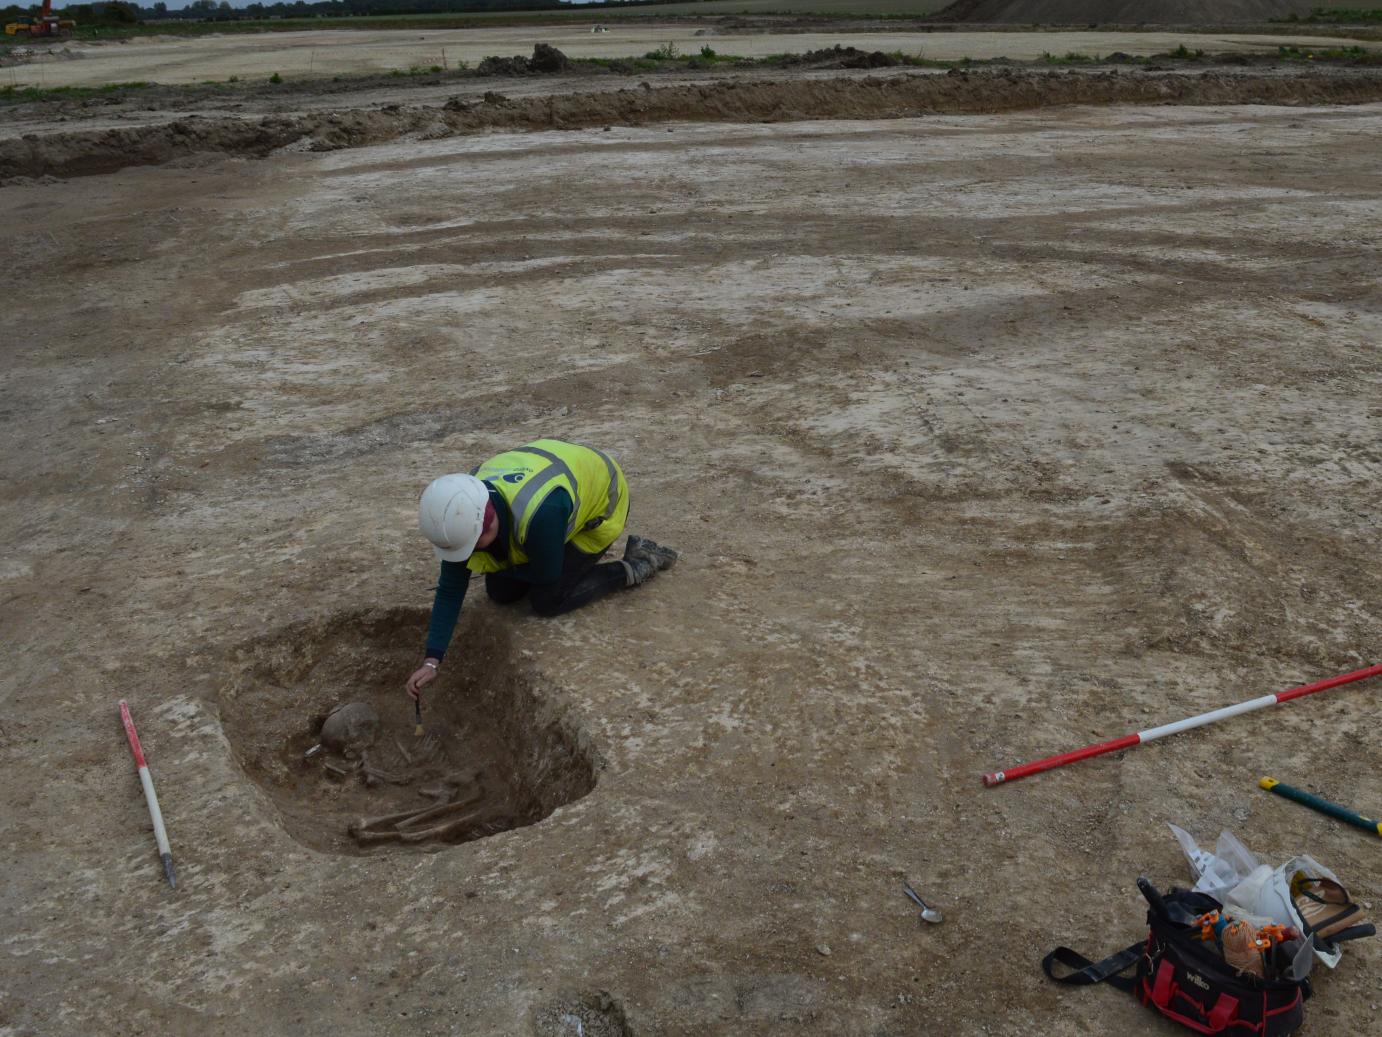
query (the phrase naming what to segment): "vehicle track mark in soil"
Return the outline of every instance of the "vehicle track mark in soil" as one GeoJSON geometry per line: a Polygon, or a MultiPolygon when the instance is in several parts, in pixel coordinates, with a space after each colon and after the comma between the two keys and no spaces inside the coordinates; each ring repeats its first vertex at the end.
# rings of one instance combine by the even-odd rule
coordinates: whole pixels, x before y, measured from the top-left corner
{"type": "MultiPolygon", "coordinates": [[[[16,828],[11,964],[30,984],[6,1006],[20,1029],[93,1031],[134,1011],[148,1029],[228,1034],[300,1018],[338,1034],[426,1029],[482,1033],[624,1015],[635,1032],[1046,1032],[1067,1035],[1136,1029],[1146,1011],[1131,1000],[1062,998],[1038,969],[1052,933],[1088,947],[1142,924],[1130,876],[1184,872],[1164,818],[1211,836],[1225,825],[1260,834],[1264,856],[1310,846],[1364,886],[1378,879],[1376,854],[1326,821],[1281,815],[1239,776],[1267,746],[1281,766],[1361,789],[1377,778],[1364,688],[985,792],[977,773],[1344,669],[1378,653],[1376,307],[1368,260],[1378,138],[1329,117],[1327,180],[1277,110],[1083,109],[970,121],[992,134],[945,140],[884,121],[842,143],[930,195],[910,213],[874,209],[882,176],[844,176],[838,140],[809,145],[794,126],[759,126],[775,161],[723,160],[725,178],[688,205],[684,186],[709,160],[651,148],[645,169],[569,162],[556,205],[550,158],[486,166],[509,184],[486,212],[484,178],[330,177],[331,156],[158,169],[2,192],[20,232],[33,199],[52,200],[44,273],[80,296],[74,309],[27,291],[9,301],[22,346],[0,354],[6,399],[3,592],[7,760],[20,777],[0,785],[16,828]],[[527,828],[393,866],[311,852],[285,835],[266,796],[237,768],[216,691],[245,661],[230,650],[268,634],[284,670],[378,646],[381,695],[414,657],[437,568],[414,532],[416,493],[433,473],[552,429],[608,447],[629,471],[638,522],[686,550],[659,583],[549,622],[471,599],[465,612],[513,633],[520,667],[561,674],[570,710],[606,762],[597,791],[527,828]],[[697,219],[706,230],[672,246],[684,266],[534,279],[522,269],[470,296],[428,281],[425,295],[352,307],[348,273],[397,277],[389,227],[414,224],[430,208],[503,228],[430,239],[429,264],[538,257],[654,252],[642,236],[697,219]],[[107,709],[112,692],[143,699],[192,899],[169,899],[150,857],[142,802],[107,709]],[[1162,212],[1159,181],[1232,182],[1244,151],[1299,204],[1162,212]],[[161,244],[133,236],[99,264],[105,241],[127,233],[92,214],[118,210],[133,225],[182,204],[190,227],[161,244]],[[177,494],[150,511],[127,472],[154,429],[177,494]],[[1089,220],[1102,183],[1143,195],[1145,223],[1089,220]],[[947,924],[922,930],[899,890],[904,877],[941,900],[947,924]],[[540,237],[566,205],[590,214],[587,245],[540,237]],[[1076,151],[1089,176],[1045,162],[1016,177],[1011,153],[1042,153],[1076,151]],[[348,613],[378,607],[408,619],[359,638],[348,613]],[[236,304],[278,280],[291,290],[244,320],[236,304]],[[1166,252],[1166,274],[1119,263],[1166,252]],[[927,174],[936,154],[970,173],[927,174]],[[152,993],[129,994],[144,973],[164,977],[152,993]],[[123,897],[122,913],[70,910],[123,897]],[[384,251],[333,260],[359,240],[384,251]],[[338,312],[310,293],[341,290],[338,312]],[[1239,256],[1241,280],[1213,273],[1239,256]],[[104,534],[132,518],[115,551],[104,534]]],[[[1366,942],[1320,989],[1337,1029],[1364,1033],[1376,948],[1366,942]]],[[[249,678],[262,702],[292,712],[277,664],[249,678]]],[[[520,149],[527,139],[498,135],[416,147],[520,149]]],[[[714,142],[719,125],[629,134],[714,142]]],[[[407,152],[402,144],[357,156],[377,164],[407,152]]]]}

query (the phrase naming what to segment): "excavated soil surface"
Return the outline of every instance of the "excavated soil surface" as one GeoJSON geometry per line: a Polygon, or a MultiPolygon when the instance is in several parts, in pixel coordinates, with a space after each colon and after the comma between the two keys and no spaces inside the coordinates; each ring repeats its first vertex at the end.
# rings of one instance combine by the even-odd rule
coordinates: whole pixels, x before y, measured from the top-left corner
{"type": "MultiPolygon", "coordinates": [[[[446,133],[430,141],[387,131],[329,151],[234,151],[0,190],[0,253],[22,277],[0,319],[0,804],[6,916],[0,967],[0,1033],[313,1037],[907,1035],[1018,1037],[1180,1032],[1117,991],[1061,989],[1042,976],[1041,957],[1061,943],[1097,957],[1146,934],[1138,874],[1170,886],[1189,874],[1167,821],[1209,843],[1226,826],[1266,860],[1312,853],[1376,914],[1382,895],[1377,839],[1257,789],[1264,773],[1375,815],[1382,806],[1377,683],[1356,684],[990,790],[981,774],[1382,660],[1382,293],[1382,103],[1335,104],[1372,81],[1314,73],[1253,104],[1212,103],[1157,76],[1154,102],[916,113],[866,100],[805,121],[724,100],[724,119],[552,129],[539,102],[511,122],[453,134],[446,120],[493,119],[502,102],[429,114],[446,133]],[[530,824],[429,852],[322,852],[275,769],[335,697],[367,695],[391,724],[408,723],[404,681],[418,663],[438,566],[417,529],[417,496],[430,479],[544,434],[600,445],[629,475],[634,531],[680,549],[677,568],[554,620],[472,594],[425,713],[497,733],[500,746],[564,746],[579,786],[598,770],[598,787],[530,824]],[[182,882],[166,887],[116,706],[125,697],[140,727],[182,882]],[[942,925],[921,925],[904,879],[945,912],[942,925]]],[[[1382,940],[1349,944],[1338,970],[1317,969],[1302,1037],[1373,1032],[1382,940]]],[[[1079,76],[980,81],[1078,100],[1079,76]]],[[[957,91],[978,109],[973,75],[900,88],[957,91]]],[[[864,79],[845,98],[895,96],[864,79]]]]}
{"type": "Polygon", "coordinates": [[[139,164],[157,164],[200,153],[262,157],[280,149],[334,151],[408,137],[425,140],[504,130],[574,129],[683,121],[775,122],[812,118],[897,118],[952,112],[994,112],[1070,104],[1150,103],[1171,104],[1350,104],[1382,99],[1382,70],[1289,75],[1218,71],[1194,73],[1095,71],[1038,72],[1000,69],[879,77],[713,83],[698,86],[638,87],[613,91],[512,98],[490,90],[479,100],[457,98],[440,107],[390,105],[383,108],[262,117],[256,120],[192,117],[154,126],[86,132],[32,134],[0,141],[0,179],[91,175],[139,164]]]}
{"type": "MultiPolygon", "coordinates": [[[[417,737],[414,710],[398,695],[397,674],[416,658],[415,645],[426,627],[426,611],[398,610],[388,613],[347,613],[278,632],[238,651],[229,666],[241,674],[219,693],[222,721],[241,768],[270,796],[286,830],[309,847],[335,852],[357,852],[362,845],[346,831],[356,821],[428,807],[431,788],[453,788],[468,801],[464,824],[439,841],[456,844],[533,823],[591,791],[595,783],[593,761],[578,746],[582,736],[564,728],[539,675],[525,675],[503,627],[467,623],[459,636],[485,646],[468,659],[459,686],[445,696],[424,695],[424,735],[417,737]],[[365,702],[379,718],[379,730],[361,756],[367,768],[377,768],[383,778],[366,783],[357,755],[320,750],[322,724],[334,706],[365,702]]],[[[427,843],[377,842],[366,849],[435,848],[427,843]]]]}

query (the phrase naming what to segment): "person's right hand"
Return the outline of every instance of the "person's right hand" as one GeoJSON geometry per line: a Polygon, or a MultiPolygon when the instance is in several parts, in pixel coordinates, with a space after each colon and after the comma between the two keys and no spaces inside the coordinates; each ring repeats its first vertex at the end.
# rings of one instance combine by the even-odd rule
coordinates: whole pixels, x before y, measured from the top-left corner
{"type": "Polygon", "coordinates": [[[416,700],[422,689],[436,678],[438,670],[437,660],[429,660],[411,674],[406,683],[405,688],[409,698],[416,700]]]}

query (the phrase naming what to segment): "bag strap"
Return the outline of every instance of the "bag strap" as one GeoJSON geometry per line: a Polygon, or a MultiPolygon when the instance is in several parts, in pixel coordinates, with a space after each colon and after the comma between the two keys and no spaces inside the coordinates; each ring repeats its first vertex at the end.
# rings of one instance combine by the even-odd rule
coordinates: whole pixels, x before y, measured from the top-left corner
{"type": "Polygon", "coordinates": [[[1096,963],[1065,947],[1057,947],[1042,960],[1042,967],[1048,977],[1059,983],[1073,985],[1091,985],[1106,981],[1112,986],[1125,992],[1132,992],[1134,984],[1131,978],[1119,975],[1136,963],[1143,954],[1145,942],[1139,942],[1096,963]],[[1074,971],[1062,976],[1055,975],[1053,964],[1057,962],[1074,971]]]}

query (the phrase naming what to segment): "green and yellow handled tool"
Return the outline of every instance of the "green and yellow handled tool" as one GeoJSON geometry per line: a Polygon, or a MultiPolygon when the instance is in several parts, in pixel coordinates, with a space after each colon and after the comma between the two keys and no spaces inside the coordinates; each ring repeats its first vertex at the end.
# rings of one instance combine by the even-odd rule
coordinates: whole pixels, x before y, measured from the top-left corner
{"type": "Polygon", "coordinates": [[[1264,777],[1259,780],[1260,787],[1369,832],[1374,835],[1382,836],[1382,822],[1364,816],[1352,810],[1290,785],[1285,784],[1269,777],[1264,777]]]}

